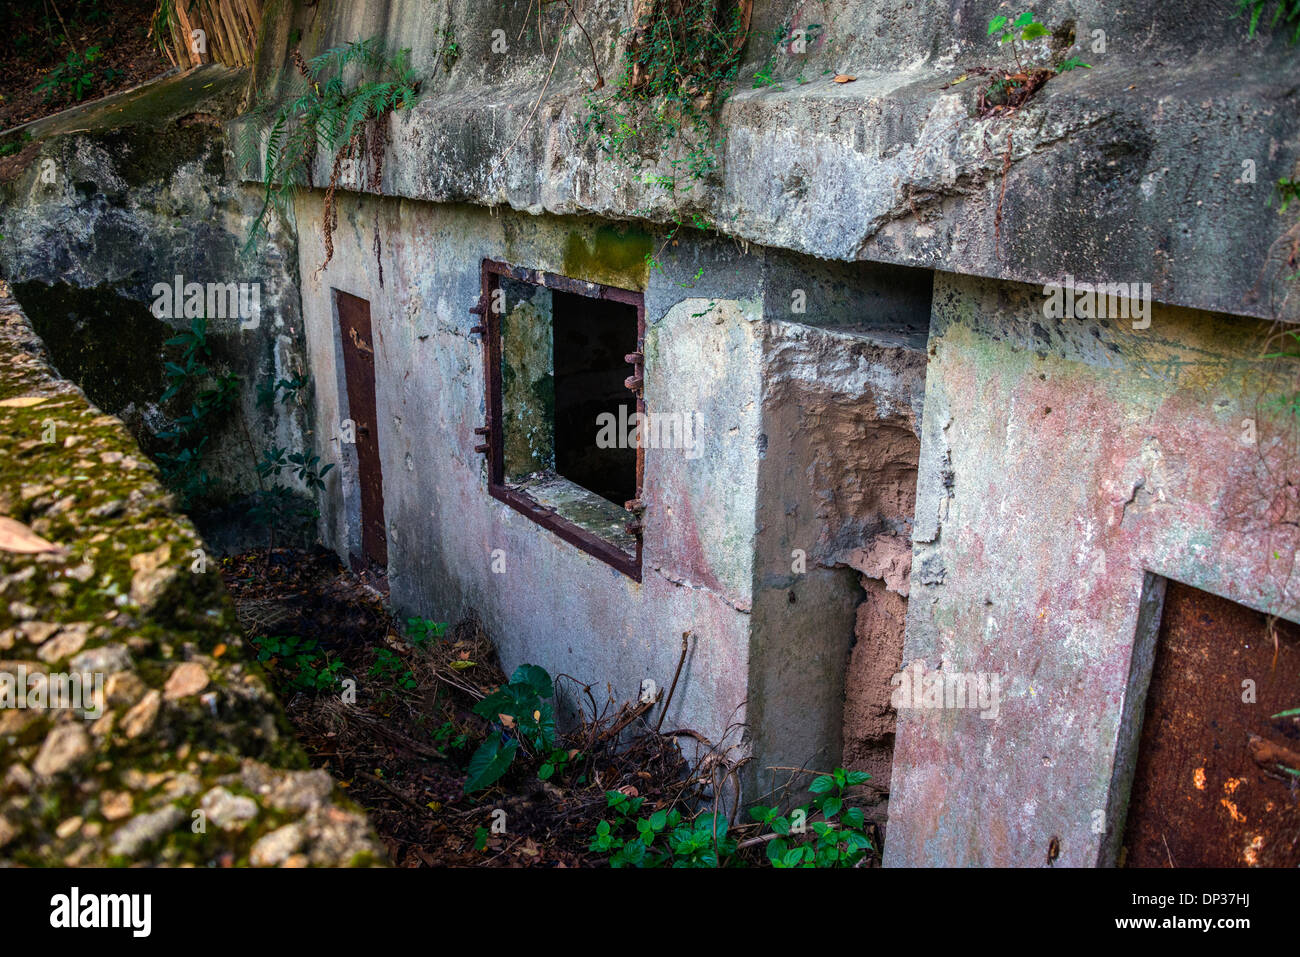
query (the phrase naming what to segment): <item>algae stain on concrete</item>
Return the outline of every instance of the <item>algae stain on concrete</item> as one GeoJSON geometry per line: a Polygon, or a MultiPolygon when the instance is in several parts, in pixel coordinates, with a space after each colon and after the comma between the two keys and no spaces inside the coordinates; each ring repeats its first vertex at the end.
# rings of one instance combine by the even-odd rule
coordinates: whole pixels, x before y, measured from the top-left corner
{"type": "Polygon", "coordinates": [[[569,277],[642,292],[648,283],[649,269],[647,258],[653,251],[653,241],[651,235],[632,228],[620,228],[604,225],[589,231],[572,230],[568,233],[563,254],[563,274],[569,277]]]}
{"type": "Polygon", "coordinates": [[[53,363],[62,376],[77,383],[97,406],[107,412],[118,413],[133,403],[139,408],[157,401],[164,389],[163,363],[164,343],[173,330],[152,315],[144,303],[121,295],[109,285],[84,288],[63,284],[47,285],[36,281],[13,284],[12,291],[50,352],[53,363]]]}

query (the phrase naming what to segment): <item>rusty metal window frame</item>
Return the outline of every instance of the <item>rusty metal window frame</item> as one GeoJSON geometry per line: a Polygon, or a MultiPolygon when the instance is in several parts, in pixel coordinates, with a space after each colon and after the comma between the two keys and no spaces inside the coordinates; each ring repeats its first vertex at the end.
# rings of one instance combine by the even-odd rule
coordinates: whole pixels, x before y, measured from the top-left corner
{"type": "Polygon", "coordinates": [[[502,261],[483,259],[481,269],[481,292],[479,302],[470,310],[479,320],[469,331],[482,335],[483,342],[486,425],[473,430],[480,440],[474,451],[487,456],[489,494],[551,531],[565,541],[608,564],[640,583],[642,576],[642,507],[644,472],[644,448],[638,432],[635,497],[623,505],[632,517],[625,529],[637,540],[634,556],[592,532],[560,516],[527,494],[505,483],[504,441],[502,421],[501,318],[490,309],[502,277],[558,291],[635,306],[637,318],[636,351],[626,357],[633,371],[624,384],[635,394],[637,411],[644,418],[644,351],[645,321],[644,294],[633,291],[511,265],[502,261]]]}

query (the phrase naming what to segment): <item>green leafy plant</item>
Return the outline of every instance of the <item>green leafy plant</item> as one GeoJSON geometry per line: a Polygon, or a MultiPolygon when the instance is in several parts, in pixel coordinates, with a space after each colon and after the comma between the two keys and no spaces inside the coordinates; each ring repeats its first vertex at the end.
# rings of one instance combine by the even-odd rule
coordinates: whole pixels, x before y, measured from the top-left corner
{"type": "Polygon", "coordinates": [[[1013,55],[1016,61],[1018,72],[1024,72],[1023,66],[1017,41],[1026,43],[1050,35],[1050,31],[1042,24],[1035,20],[1031,11],[1026,11],[1013,21],[1002,15],[993,17],[988,24],[987,34],[997,38],[999,44],[1011,44],[1013,55]]]}
{"type": "Polygon", "coordinates": [[[234,374],[214,372],[210,366],[212,356],[205,317],[192,318],[190,328],[166,340],[165,346],[180,353],[163,363],[167,387],[160,398],[160,404],[186,399],[186,404],[167,428],[158,432],[158,438],[170,446],[155,455],[165,481],[181,498],[183,507],[189,507],[210,494],[214,482],[203,465],[209,438],[215,429],[237,403],[240,379],[234,374]]]}
{"type": "Polygon", "coordinates": [[[1285,31],[1290,31],[1289,42],[1293,44],[1300,43],[1300,0],[1237,0],[1237,5],[1233,15],[1235,19],[1246,15],[1249,19],[1248,34],[1253,38],[1262,21],[1270,29],[1275,29],[1281,26],[1285,31]],[[1273,14],[1267,21],[1263,21],[1264,15],[1272,2],[1273,14]]]}
{"type": "Polygon", "coordinates": [[[96,71],[94,65],[101,57],[100,46],[90,46],[83,55],[75,50],[68,53],[64,61],[53,69],[35,85],[35,91],[43,94],[46,103],[58,100],[72,100],[79,103],[86,94],[93,89],[97,81],[96,71]]]}
{"type": "Polygon", "coordinates": [[[981,112],[989,113],[1002,109],[1015,109],[1027,100],[1053,76],[1078,69],[1092,69],[1080,56],[1071,56],[1053,68],[1026,67],[1020,44],[1027,44],[1052,35],[1047,27],[1034,19],[1033,11],[1025,11],[1013,20],[1003,15],[995,16],[988,22],[987,35],[995,38],[1000,45],[1011,44],[1015,67],[995,72],[980,95],[979,106],[981,112]]]}
{"type": "Polygon", "coordinates": [[[1291,203],[1300,200],[1300,180],[1283,177],[1277,180],[1276,189],[1280,201],[1279,210],[1280,214],[1287,211],[1291,203]]]}
{"type": "Polygon", "coordinates": [[[294,490],[277,482],[267,487],[267,480],[278,479],[282,472],[288,471],[312,494],[324,489],[324,476],[334,467],[332,463],[321,466],[319,456],[309,451],[290,453],[285,448],[274,446],[265,450],[255,469],[263,486],[254,496],[249,511],[250,517],[254,522],[267,528],[269,539],[268,547],[274,548],[277,537],[303,535],[320,514],[312,500],[304,498],[294,490]]]}
{"type": "Polygon", "coordinates": [[[407,626],[407,637],[417,649],[426,650],[436,641],[445,637],[449,624],[445,622],[437,622],[424,618],[409,618],[406,620],[407,626]]]}
{"type": "Polygon", "coordinates": [[[715,115],[730,93],[737,75],[747,24],[738,5],[718,16],[712,3],[686,3],[671,12],[663,9],[647,13],[631,37],[625,70],[606,96],[588,95],[584,130],[617,164],[644,170],[646,158],[668,155],[673,147],[680,147],[668,162],[668,172],[644,173],[645,181],[675,194],[687,192],[716,169],[723,138],[715,132],[715,115]]]}
{"type": "Polygon", "coordinates": [[[259,661],[267,664],[272,671],[283,676],[290,688],[311,693],[330,691],[339,686],[344,666],[342,662],[321,651],[318,641],[295,636],[259,636],[252,639],[259,661]]]}
{"type": "Polygon", "coordinates": [[[494,729],[471,758],[464,790],[467,795],[490,786],[507,771],[521,747],[546,758],[554,766],[558,752],[554,710],[550,700],[554,694],[553,681],[544,668],[524,663],[516,669],[507,685],[503,685],[475,705],[474,712],[494,723],[494,729]]]}
{"type": "Polygon", "coordinates": [[[19,135],[14,136],[0,143],[0,157],[10,156],[19,153],[26,145],[32,141],[31,133],[24,131],[19,135]]]}
{"type": "Polygon", "coordinates": [[[726,816],[702,812],[689,819],[675,808],[654,810],[649,816],[640,814],[645,801],[643,797],[631,797],[619,791],[606,791],[607,806],[612,818],[600,820],[589,845],[590,850],[608,855],[612,867],[654,868],[667,866],[677,868],[714,868],[726,865],[736,852],[736,842],[730,834],[726,816]]]}
{"type": "Polygon", "coordinates": [[[802,867],[853,867],[876,849],[865,831],[866,823],[862,808],[845,806],[845,795],[850,788],[863,784],[871,777],[865,772],[849,772],[837,767],[832,773],[815,776],[809,788],[814,795],[810,803],[783,815],[776,807],[755,806],[750,809],[751,816],[774,835],[767,843],[766,854],[772,865],[779,868],[802,867]]]}
{"type": "Polygon", "coordinates": [[[413,673],[400,656],[390,649],[381,647],[376,649],[375,658],[369,670],[369,676],[403,691],[412,691],[416,689],[417,683],[413,673]]]}
{"type": "Polygon", "coordinates": [[[270,377],[258,388],[257,402],[260,408],[269,409],[273,407],[277,395],[282,391],[281,404],[288,405],[297,400],[305,393],[311,383],[308,376],[301,374],[296,374],[290,379],[270,377]]]}
{"type": "Polygon", "coordinates": [[[450,721],[444,721],[439,727],[432,732],[433,744],[440,750],[461,750],[468,746],[469,735],[450,721]]]}
{"type": "Polygon", "coordinates": [[[336,187],[345,162],[369,156],[371,184],[377,189],[381,177],[386,133],[382,123],[391,112],[412,107],[419,96],[419,85],[409,65],[409,49],[387,56],[376,36],[329,49],[306,61],[296,47],[292,52],[296,71],[290,81],[298,86],[297,96],[279,105],[265,99],[251,111],[237,158],[238,167],[245,170],[260,154],[262,161],[263,204],[249,231],[248,249],[264,231],[273,208],[283,210],[295,190],[309,184],[310,171],[319,148],[333,154],[323,219],[326,256],[322,269],[333,256],[332,236],[336,187]],[[264,144],[258,135],[263,118],[270,118],[264,144]],[[360,74],[360,79],[350,86],[344,78],[352,70],[360,74]]]}

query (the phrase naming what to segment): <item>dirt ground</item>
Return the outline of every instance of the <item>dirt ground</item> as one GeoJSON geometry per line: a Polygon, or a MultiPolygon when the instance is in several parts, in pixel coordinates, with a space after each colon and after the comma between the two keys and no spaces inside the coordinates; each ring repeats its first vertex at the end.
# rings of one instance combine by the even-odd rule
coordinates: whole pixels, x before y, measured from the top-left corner
{"type": "Polygon", "coordinates": [[[6,25],[0,33],[0,132],[69,107],[77,102],[68,95],[49,99],[36,89],[38,83],[73,52],[84,55],[90,47],[99,47],[100,57],[91,64],[94,85],[83,93],[82,102],[131,87],[160,75],[172,66],[149,36],[150,19],[156,4],[151,0],[61,0],[57,3],[24,1],[6,4],[6,25]]]}
{"type": "MultiPolygon", "coordinates": [[[[654,734],[644,719],[647,709],[607,701],[597,716],[563,736],[565,747],[580,753],[569,768],[544,782],[538,778],[539,759],[522,753],[499,783],[471,797],[463,794],[469,757],[493,728],[471,710],[474,704],[506,679],[482,630],[472,621],[462,622],[423,646],[409,640],[386,611],[382,591],[347,571],[331,551],[258,550],[224,560],[222,573],[247,633],[257,647],[261,636],[290,635],[318,643],[323,660],[342,662],[338,676],[356,680],[356,702],[345,704],[336,688],[324,693],[295,688],[287,663],[274,655],[264,661],[300,739],[315,766],[327,769],[368,812],[396,866],[582,867],[603,865],[607,858],[588,849],[600,819],[608,816],[606,791],[617,790],[646,799],[646,810],[677,807],[688,813],[698,800],[698,784],[674,739],[654,734]],[[505,834],[492,833],[493,813],[504,810],[505,834]],[[381,664],[395,656],[401,667],[381,664]]],[[[596,708],[596,694],[574,682],[573,691],[596,708]]]]}

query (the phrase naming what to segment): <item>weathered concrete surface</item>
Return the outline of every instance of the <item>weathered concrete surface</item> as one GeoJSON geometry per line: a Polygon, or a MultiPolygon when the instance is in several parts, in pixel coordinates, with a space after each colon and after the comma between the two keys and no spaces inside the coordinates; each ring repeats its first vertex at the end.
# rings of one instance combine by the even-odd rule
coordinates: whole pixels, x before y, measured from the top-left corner
{"type": "Polygon", "coordinates": [[[150,453],[166,446],[154,436],[170,426],[175,410],[160,406],[165,339],[191,324],[184,315],[158,321],[151,313],[157,283],[231,283],[258,284],[256,317],[207,315],[216,367],[241,376],[241,411],[232,424],[209,437],[206,468],[217,481],[219,501],[258,488],[254,467],[262,452],[273,445],[299,449],[307,424],[304,404],[257,405],[257,389],[271,380],[290,379],[303,370],[295,240],[289,225],[273,215],[269,235],[248,252],[242,248],[262,196],[227,172],[228,148],[220,122],[238,110],[248,72],[205,67],[38,121],[29,128],[34,139],[19,155],[0,160],[0,275],[9,280],[64,374],[77,379],[106,411],[122,416],[150,453]]]}
{"type": "Polygon", "coordinates": [[[1042,290],[942,274],[936,277],[904,661],[949,673],[1000,675],[1001,706],[987,719],[974,708],[910,708],[900,711],[886,865],[1046,865],[1055,839],[1061,866],[1112,863],[1122,827],[1165,577],[1292,620],[1300,616],[1300,586],[1294,573],[1297,550],[1296,444],[1293,425],[1269,416],[1270,398],[1295,388],[1295,367],[1259,360],[1269,328],[1267,323],[1157,306],[1147,330],[1121,320],[1044,319],[1042,290]]]}
{"type": "Polygon", "coordinates": [[[346,197],[340,205],[334,260],[322,272],[321,193],[305,193],[297,200],[307,338],[315,382],[320,456],[343,465],[328,476],[321,523],[325,540],[342,553],[356,547],[355,485],[339,425],[346,399],[332,289],[370,300],[392,596],[397,609],[441,618],[479,613],[509,667],[527,660],[608,689],[618,701],[635,697],[646,677],[665,687],[674,675],[683,631],[695,636],[665,726],[692,728],[716,741],[748,720],[756,775],[766,765],[840,759],[844,677],[861,590],[852,563],[879,532],[909,535],[923,360],[917,328],[929,318],[929,277],[873,267],[820,264],[684,232],[662,252],[664,270],[648,270],[642,257],[620,257],[621,246],[661,246],[664,240],[586,220],[485,212],[472,207],[346,197]],[[636,583],[489,496],[474,429],[483,423],[482,344],[471,334],[483,258],[645,292],[647,410],[694,416],[700,424],[696,447],[646,449],[643,582],[636,583]],[[791,551],[806,550],[806,571],[792,572],[791,551]],[[802,290],[802,313],[791,316],[793,290],[802,290]]]}
{"type": "MultiPolygon", "coordinates": [[[[751,487],[756,455],[753,425],[729,438],[729,418],[710,424],[704,457],[688,462],[680,450],[647,451],[649,513],[666,517],[646,527],[644,581],[640,584],[579,550],[487,494],[484,458],[475,452],[474,428],[483,424],[482,345],[468,332],[479,295],[479,264],[486,257],[573,276],[575,263],[563,257],[571,235],[587,241],[596,227],[588,222],[554,222],[511,213],[495,216],[471,207],[347,199],[341,204],[334,259],[323,273],[314,271],[323,258],[320,193],[297,200],[307,338],[316,389],[317,450],[324,461],[343,461],[338,422],[345,384],[337,358],[337,330],[332,289],[369,299],[375,352],[379,439],[388,532],[389,582],[395,608],[442,619],[475,612],[486,624],[508,669],[526,660],[574,676],[625,701],[636,696],[645,677],[666,688],[677,665],[682,632],[693,631],[695,638],[664,726],[691,727],[717,740],[732,721],[744,718],[751,550],[716,548],[727,534],[753,540],[752,491],[724,515],[692,514],[691,508],[712,508],[721,478],[712,468],[733,454],[748,469],[725,480],[739,488],[751,487]],[[495,550],[504,562],[504,572],[492,572],[495,550]],[[652,478],[667,471],[678,477],[670,484],[652,478]],[[691,564],[692,555],[705,556],[707,568],[691,564]]],[[[660,392],[668,379],[648,379],[648,401],[729,407],[729,416],[746,414],[731,388],[748,377],[755,395],[757,370],[731,353],[724,381],[685,377],[677,381],[705,391],[695,396],[660,392]]],[[[321,527],[327,542],[345,553],[356,533],[348,473],[342,468],[327,475],[321,527]]],[[[695,321],[702,335],[752,337],[756,316],[721,303],[724,325],[695,321]]],[[[648,281],[643,261],[610,278],[624,288],[641,289],[648,281]]],[[[665,364],[701,360],[664,355],[665,364]]]]}
{"type": "Polygon", "coordinates": [[[384,855],[361,813],[343,797],[325,771],[309,771],[282,712],[244,642],[214,564],[195,570],[206,547],[189,521],[176,514],[157,474],[119,421],[90,404],[76,387],[56,377],[24,316],[0,283],[0,513],[25,525],[57,549],[25,554],[0,547],[0,864],[80,866],[130,865],[342,865],[378,863],[384,855]],[[70,708],[31,693],[40,677],[62,674],[87,675],[89,693],[70,708]]]}
{"type": "MultiPolygon", "coordinates": [[[[879,269],[861,269],[830,303],[814,295],[818,313],[829,308],[852,332],[773,320],[765,342],[763,399],[765,448],[759,472],[759,566],[756,570],[755,620],[750,711],[757,719],[755,738],[784,767],[829,767],[843,759],[872,775],[881,802],[874,812],[883,822],[894,731],[887,683],[902,652],[903,628],[879,629],[876,587],[885,567],[862,560],[876,540],[910,540],[925,360],[923,338],[898,333],[929,318],[930,287],[879,269]],[[816,713],[788,709],[781,704],[789,697],[826,702],[816,713]],[[882,666],[889,669],[883,682],[871,677],[882,666]]],[[[790,297],[771,296],[788,314],[790,297]]],[[[806,287],[815,274],[811,269],[798,279],[806,287]]]]}
{"type": "MultiPolygon", "coordinates": [[[[984,34],[991,7],[922,0],[904,8],[837,0],[824,4],[757,2],[736,92],[721,111],[720,173],[685,194],[667,192],[646,181],[686,156],[679,142],[647,149],[647,167],[621,168],[602,155],[583,130],[596,71],[582,33],[571,26],[557,49],[563,5],[544,8],[545,49],[537,41],[533,6],[521,0],[494,8],[490,17],[472,0],[456,0],[434,17],[416,0],[382,4],[338,3],[324,16],[315,5],[287,4],[268,12],[258,83],[267,88],[287,62],[292,29],[301,29],[303,53],[377,34],[392,48],[409,47],[426,96],[417,107],[394,118],[381,189],[389,196],[510,206],[519,210],[670,221],[696,211],[730,236],[834,259],[891,262],[1038,283],[1062,279],[1151,281],[1157,301],[1266,317],[1300,318],[1300,297],[1288,291],[1286,256],[1295,238],[1267,204],[1277,178],[1293,175],[1300,150],[1293,53],[1279,33],[1251,39],[1226,7],[1194,1],[1139,0],[1118,7],[1093,0],[1049,0],[1033,10],[1059,36],[1032,46],[1035,64],[1080,55],[1095,67],[1054,77],[1013,119],[978,119],[974,108],[981,81],[969,68],[1009,65],[1010,55],[984,34]],[[805,54],[774,46],[771,31],[794,31],[815,22],[823,29],[805,54]],[[753,77],[770,61],[777,84],[754,89],[753,77]],[[449,66],[443,52],[446,30],[452,31],[461,53],[449,66]],[[495,29],[509,42],[505,53],[492,52],[495,29]],[[857,76],[852,83],[830,83],[836,72],[857,76]]],[[[585,6],[582,17],[604,77],[615,80],[633,5],[602,1],[585,6]]],[[[369,170],[362,163],[343,183],[361,190],[369,170]]],[[[327,182],[331,157],[321,156],[313,180],[327,182]]]]}

